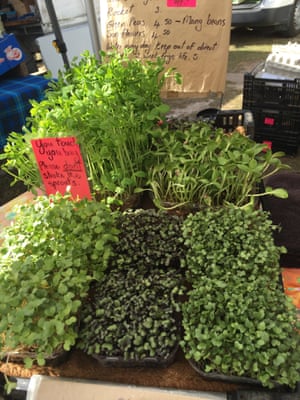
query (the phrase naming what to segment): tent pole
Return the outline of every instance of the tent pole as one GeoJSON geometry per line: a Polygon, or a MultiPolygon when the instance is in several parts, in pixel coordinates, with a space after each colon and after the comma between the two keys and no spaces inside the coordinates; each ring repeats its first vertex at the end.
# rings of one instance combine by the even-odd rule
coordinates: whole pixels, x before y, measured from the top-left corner
{"type": "Polygon", "coordinates": [[[63,39],[63,38],[58,21],[55,10],[53,5],[52,0],[45,0],[46,5],[50,19],[56,39],[53,43],[54,46],[57,50],[62,56],[64,64],[66,68],[70,68],[69,59],[68,61],[67,53],[66,55],[67,51],[66,45],[63,39]]]}
{"type": "Polygon", "coordinates": [[[100,59],[100,49],[101,51],[100,39],[98,30],[96,13],[93,0],[85,0],[87,15],[90,32],[93,50],[96,57],[100,59]]]}

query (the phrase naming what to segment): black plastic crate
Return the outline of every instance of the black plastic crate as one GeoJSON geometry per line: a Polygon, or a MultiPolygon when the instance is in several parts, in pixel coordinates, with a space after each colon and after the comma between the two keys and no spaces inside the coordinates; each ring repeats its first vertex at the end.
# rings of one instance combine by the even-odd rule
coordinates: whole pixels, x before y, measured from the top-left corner
{"type": "Polygon", "coordinates": [[[300,111],[300,78],[292,80],[286,79],[267,79],[255,77],[253,73],[247,73],[244,75],[243,98],[243,107],[252,110],[253,107],[268,107],[282,109],[280,110],[300,111]]]}
{"type": "Polygon", "coordinates": [[[291,111],[285,110],[272,109],[257,107],[253,107],[252,110],[255,126],[255,131],[260,134],[260,131],[267,132],[284,137],[289,136],[299,136],[300,132],[300,112],[291,111]]]}
{"type": "Polygon", "coordinates": [[[267,142],[265,143],[271,144],[272,151],[274,152],[281,151],[288,155],[296,155],[298,151],[299,142],[297,138],[285,138],[272,135],[268,133],[264,133],[263,132],[259,133],[256,133],[254,138],[257,143],[262,143],[267,142]]]}
{"type": "Polygon", "coordinates": [[[275,142],[283,145],[290,146],[298,146],[299,144],[299,139],[296,137],[285,137],[273,135],[267,132],[261,132],[255,134],[255,141],[261,141],[259,142],[263,141],[261,140],[268,141],[275,143],[275,142]]]}

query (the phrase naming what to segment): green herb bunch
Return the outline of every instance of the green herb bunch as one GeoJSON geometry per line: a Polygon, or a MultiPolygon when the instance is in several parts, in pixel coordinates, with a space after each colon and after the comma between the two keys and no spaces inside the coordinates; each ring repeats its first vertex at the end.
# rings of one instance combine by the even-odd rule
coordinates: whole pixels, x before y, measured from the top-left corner
{"type": "MultiPolygon", "coordinates": [[[[90,282],[95,279],[101,279],[107,267],[112,245],[117,239],[117,230],[115,226],[115,215],[103,202],[93,202],[85,200],[74,202],[67,196],[56,195],[49,198],[39,197],[32,203],[20,206],[15,211],[16,215],[13,225],[3,230],[3,242],[0,255],[0,291],[1,299],[0,310],[1,314],[0,329],[0,350],[2,354],[13,350],[32,351],[40,365],[45,364],[45,359],[58,349],[69,350],[74,345],[78,332],[78,316],[83,299],[87,296],[90,282]]],[[[31,366],[33,359],[26,359],[26,365],[31,366]]]]}
{"type": "Polygon", "coordinates": [[[184,335],[181,343],[187,358],[205,372],[212,372],[230,376],[248,377],[260,381],[264,386],[271,387],[278,384],[294,387],[300,378],[300,325],[297,319],[296,310],[291,301],[284,294],[280,282],[279,255],[284,249],[275,246],[272,233],[275,228],[270,223],[268,214],[260,210],[252,211],[241,209],[223,208],[218,210],[206,210],[187,217],[183,224],[183,234],[187,250],[185,264],[191,289],[186,300],[182,306],[184,335]]]}
{"type": "MultiPolygon", "coordinates": [[[[253,203],[255,197],[265,195],[265,191],[257,194],[259,186],[268,175],[276,173],[280,169],[285,167],[280,160],[281,153],[273,153],[269,150],[263,152],[264,146],[236,132],[226,135],[221,127],[217,129],[205,121],[184,121],[180,124],[172,124],[161,131],[160,135],[156,136],[154,151],[158,161],[151,166],[149,173],[149,185],[152,191],[155,205],[161,208],[185,208],[192,211],[205,207],[218,207],[233,204],[240,207],[253,203]]],[[[265,188],[266,193],[282,197],[286,196],[285,190],[265,188]]]]}
{"type": "Polygon", "coordinates": [[[132,57],[130,48],[122,54],[101,52],[101,61],[86,51],[80,60],[74,59],[70,69],[60,73],[57,81],[50,84],[51,90],[47,91],[45,100],[39,103],[34,101],[24,134],[14,133],[10,135],[2,157],[6,159],[4,169],[13,174],[12,168],[16,168],[15,179],[24,181],[29,187],[40,187],[41,181],[31,147],[31,139],[55,136],[76,136],[86,163],[88,176],[94,190],[101,198],[116,194],[122,199],[144,189],[149,166],[152,162],[152,134],[158,129],[157,122],[164,118],[170,108],[161,101],[160,92],[167,79],[180,79],[179,75],[172,70],[165,70],[163,60],[143,62],[132,57]]]}

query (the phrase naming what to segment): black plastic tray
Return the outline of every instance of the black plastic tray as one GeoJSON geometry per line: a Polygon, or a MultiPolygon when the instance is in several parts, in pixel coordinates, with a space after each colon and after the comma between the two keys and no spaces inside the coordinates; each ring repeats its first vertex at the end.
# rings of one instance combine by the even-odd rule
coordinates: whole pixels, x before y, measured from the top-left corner
{"type": "MultiPolygon", "coordinates": [[[[68,357],[69,359],[70,352],[63,350],[55,352],[51,355],[50,355],[45,358],[46,364],[46,366],[55,367],[67,361],[68,357]]],[[[28,357],[34,359],[35,359],[36,355],[34,352],[13,352],[13,351],[5,354],[2,361],[6,361],[14,363],[21,364],[23,363],[25,358],[28,357]]],[[[36,364],[36,361],[34,361],[34,364],[36,364]]]]}
{"type": "Polygon", "coordinates": [[[201,368],[200,364],[192,360],[188,360],[188,361],[191,366],[199,375],[208,380],[218,380],[229,383],[243,384],[247,384],[261,386],[261,382],[258,380],[252,378],[240,376],[235,376],[222,374],[217,372],[211,372],[207,373],[201,368]]]}
{"type": "MultiPolygon", "coordinates": [[[[262,383],[258,380],[253,378],[241,376],[226,375],[221,373],[215,372],[211,372],[207,373],[202,370],[204,369],[201,369],[201,365],[192,360],[188,360],[189,363],[194,370],[199,373],[199,375],[208,380],[217,380],[229,383],[251,385],[259,387],[263,387],[262,383]]],[[[285,388],[285,386],[280,384],[276,382],[273,382],[275,388],[285,388]]]]}
{"type": "Polygon", "coordinates": [[[137,359],[132,359],[126,360],[121,357],[111,357],[94,354],[91,356],[94,358],[103,366],[108,367],[119,367],[123,368],[134,367],[132,368],[139,367],[167,367],[171,365],[175,359],[179,346],[178,344],[170,353],[167,358],[153,357],[147,357],[139,360],[137,359]]]}

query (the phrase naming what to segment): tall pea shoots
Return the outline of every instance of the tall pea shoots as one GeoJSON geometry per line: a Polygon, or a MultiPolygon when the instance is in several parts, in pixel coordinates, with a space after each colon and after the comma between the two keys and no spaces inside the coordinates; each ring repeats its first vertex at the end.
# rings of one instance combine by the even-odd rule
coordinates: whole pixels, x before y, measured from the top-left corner
{"type": "Polygon", "coordinates": [[[161,101],[160,92],[167,78],[180,80],[180,76],[171,69],[166,71],[162,60],[143,62],[131,56],[131,50],[126,50],[124,54],[110,53],[102,53],[102,63],[95,57],[86,51],[80,60],[75,59],[68,70],[60,73],[57,82],[51,83],[51,90],[47,91],[45,100],[39,103],[34,101],[24,134],[12,133],[9,137],[2,158],[6,159],[5,170],[14,175],[16,180],[22,180],[28,187],[39,187],[41,182],[32,151],[30,141],[37,138],[74,135],[80,145],[87,167],[87,173],[93,188],[101,197],[118,194],[123,198],[143,189],[147,180],[147,171],[152,162],[152,135],[156,128],[156,122],[165,116],[170,108],[161,101]]]}

